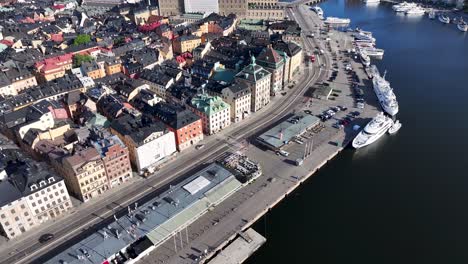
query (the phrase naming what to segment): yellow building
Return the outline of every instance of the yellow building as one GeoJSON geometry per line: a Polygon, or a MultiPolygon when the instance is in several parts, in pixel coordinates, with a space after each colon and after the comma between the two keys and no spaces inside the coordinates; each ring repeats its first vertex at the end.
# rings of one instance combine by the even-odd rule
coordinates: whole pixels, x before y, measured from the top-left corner
{"type": "Polygon", "coordinates": [[[101,78],[106,76],[106,73],[104,67],[102,67],[94,60],[90,62],[83,62],[81,66],[81,68],[84,74],[89,77],[93,79],[96,79],[101,78]]]}
{"type": "Polygon", "coordinates": [[[99,153],[95,148],[89,148],[75,152],[74,156],[69,156],[62,161],[64,178],[70,192],[79,199],[85,202],[101,194],[108,189],[109,184],[103,162],[99,153]]]}
{"type": "Polygon", "coordinates": [[[178,38],[176,38],[173,42],[173,49],[174,53],[179,54],[186,52],[192,52],[192,50],[200,45],[201,45],[201,38],[197,36],[192,35],[188,35],[186,36],[182,36],[178,38]]]}

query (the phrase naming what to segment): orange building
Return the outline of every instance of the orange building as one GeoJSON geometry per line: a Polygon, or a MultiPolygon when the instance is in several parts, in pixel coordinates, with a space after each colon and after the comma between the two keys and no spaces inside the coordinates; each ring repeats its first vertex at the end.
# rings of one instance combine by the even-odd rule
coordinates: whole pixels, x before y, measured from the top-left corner
{"type": "Polygon", "coordinates": [[[64,76],[66,70],[70,70],[72,68],[73,60],[73,54],[70,53],[62,55],[45,59],[35,64],[36,73],[38,74],[41,80],[48,81],[56,79],[64,76]]]}

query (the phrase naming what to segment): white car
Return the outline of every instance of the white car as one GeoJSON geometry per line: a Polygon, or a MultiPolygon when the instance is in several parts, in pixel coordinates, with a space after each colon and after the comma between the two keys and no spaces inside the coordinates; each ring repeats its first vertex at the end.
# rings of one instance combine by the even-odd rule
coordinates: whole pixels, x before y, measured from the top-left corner
{"type": "Polygon", "coordinates": [[[277,155],[280,155],[285,157],[289,156],[289,153],[285,151],[281,150],[277,152],[277,155]]]}

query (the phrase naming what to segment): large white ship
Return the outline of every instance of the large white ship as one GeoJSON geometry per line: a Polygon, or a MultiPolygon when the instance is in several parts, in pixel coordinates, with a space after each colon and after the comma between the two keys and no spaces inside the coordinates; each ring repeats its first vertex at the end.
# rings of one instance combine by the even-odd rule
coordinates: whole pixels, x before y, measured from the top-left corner
{"type": "Polygon", "coordinates": [[[325,21],[324,22],[324,23],[329,24],[349,24],[351,22],[350,19],[346,18],[328,17],[327,17],[325,21]]]}
{"type": "Polygon", "coordinates": [[[385,115],[381,112],[369,122],[359,134],[353,139],[352,146],[357,149],[358,149],[371,144],[376,141],[389,130],[390,127],[392,127],[393,123],[392,119],[385,115]]]}
{"type": "Polygon", "coordinates": [[[371,69],[373,80],[372,78],[373,83],[374,91],[375,92],[380,104],[385,112],[392,116],[396,115],[399,110],[399,106],[392,88],[391,87],[389,82],[385,79],[385,75],[381,76],[376,66],[372,64],[371,69]]]}

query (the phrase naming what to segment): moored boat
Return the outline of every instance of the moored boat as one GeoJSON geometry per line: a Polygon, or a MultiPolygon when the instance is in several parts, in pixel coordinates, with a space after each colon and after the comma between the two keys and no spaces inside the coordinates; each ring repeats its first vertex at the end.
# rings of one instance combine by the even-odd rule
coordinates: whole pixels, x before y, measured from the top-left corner
{"type": "Polygon", "coordinates": [[[392,119],[385,115],[381,112],[369,122],[359,134],[353,139],[352,146],[357,149],[364,147],[371,144],[376,141],[384,135],[389,129],[393,124],[392,119]]]}
{"type": "Polygon", "coordinates": [[[350,19],[346,18],[331,17],[327,17],[325,21],[324,22],[324,23],[329,24],[348,24],[352,21],[350,19]]]}
{"type": "Polygon", "coordinates": [[[376,66],[372,64],[371,70],[373,77],[372,79],[374,91],[383,110],[391,116],[395,116],[399,110],[399,106],[392,88],[391,87],[389,82],[385,79],[385,75],[381,76],[376,66]]]}
{"type": "Polygon", "coordinates": [[[468,24],[461,18],[459,22],[457,23],[457,27],[460,31],[465,32],[467,32],[468,30],[468,24]]]}
{"type": "Polygon", "coordinates": [[[432,9],[431,9],[428,14],[428,17],[431,19],[435,19],[436,15],[434,10],[432,9]]]}
{"type": "Polygon", "coordinates": [[[402,125],[399,121],[398,119],[397,121],[395,121],[393,125],[389,128],[388,132],[389,134],[393,134],[397,133],[400,129],[402,125]]]}
{"type": "Polygon", "coordinates": [[[438,18],[440,22],[444,23],[445,24],[449,24],[450,22],[450,18],[447,16],[443,14],[440,14],[438,18]]]}

